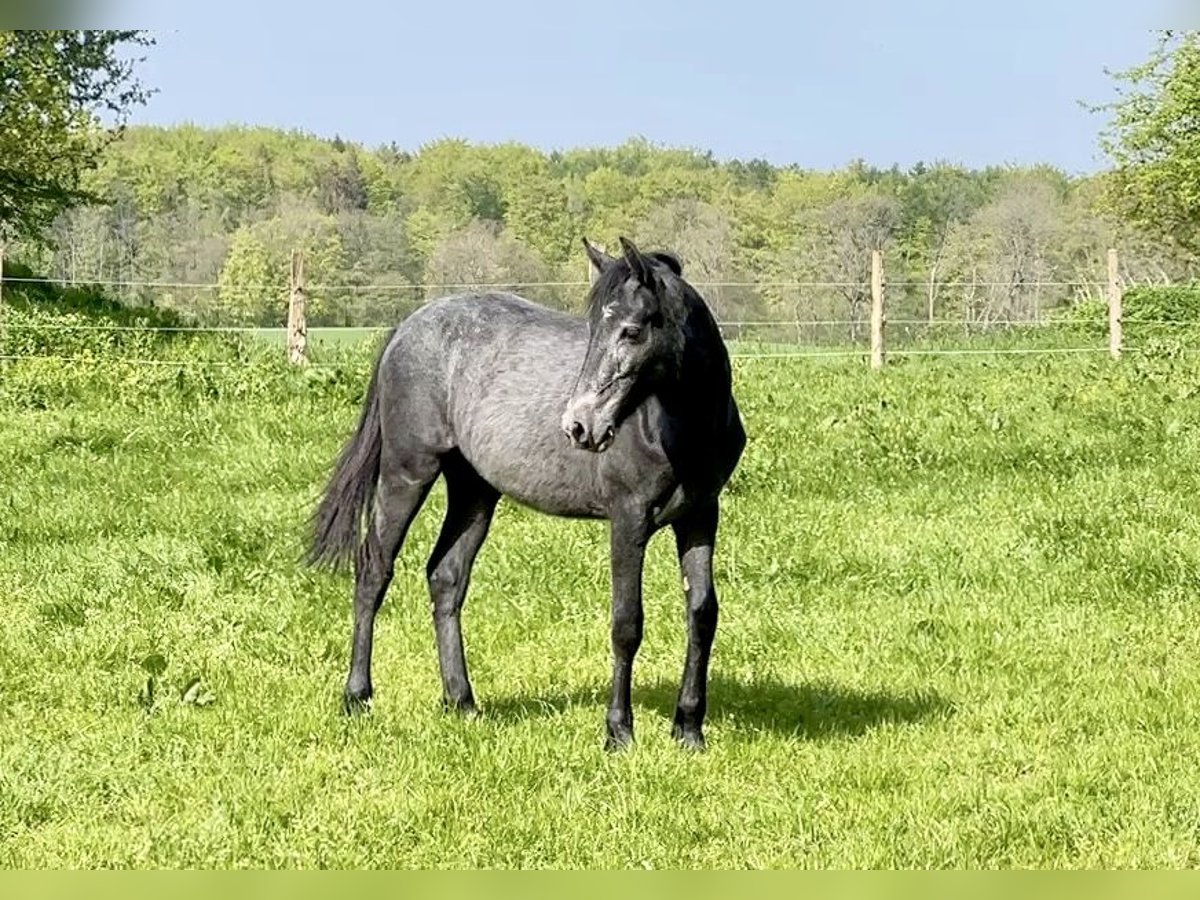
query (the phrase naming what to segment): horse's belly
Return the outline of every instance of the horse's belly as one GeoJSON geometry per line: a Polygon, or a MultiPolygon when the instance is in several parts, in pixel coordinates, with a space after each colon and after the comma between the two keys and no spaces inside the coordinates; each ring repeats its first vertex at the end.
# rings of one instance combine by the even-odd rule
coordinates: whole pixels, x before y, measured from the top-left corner
{"type": "Polygon", "coordinates": [[[591,488],[590,484],[572,467],[559,465],[557,459],[532,457],[519,467],[508,467],[487,478],[501,492],[519,503],[551,515],[571,517],[603,518],[605,511],[601,499],[591,488]]]}
{"type": "Polygon", "coordinates": [[[568,491],[528,491],[523,489],[521,485],[516,484],[510,489],[500,488],[501,493],[520,504],[552,516],[571,518],[604,519],[608,516],[601,503],[568,491]]]}
{"type": "Polygon", "coordinates": [[[594,454],[571,447],[562,435],[537,435],[498,431],[485,435],[465,434],[460,438],[459,449],[465,458],[487,482],[503,494],[520,503],[548,514],[567,517],[602,518],[605,514],[605,506],[596,482],[594,454]]]}

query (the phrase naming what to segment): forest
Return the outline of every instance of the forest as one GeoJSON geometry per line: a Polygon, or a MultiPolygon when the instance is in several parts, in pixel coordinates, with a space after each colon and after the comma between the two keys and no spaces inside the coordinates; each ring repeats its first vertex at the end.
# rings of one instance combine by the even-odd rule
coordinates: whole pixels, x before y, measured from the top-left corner
{"type": "Polygon", "coordinates": [[[1106,250],[1118,247],[1125,283],[1164,283],[1192,277],[1192,258],[1121,223],[1102,204],[1106,174],[1074,176],[1049,166],[970,169],[943,161],[882,169],[857,160],[834,172],[718,158],[703,150],[662,147],[639,137],[614,147],[547,152],[519,144],[483,145],[449,138],[409,150],[395,146],[368,148],[337,138],[259,127],[132,127],[106,148],[82,185],[97,202],[75,204],[58,215],[36,242],[19,243],[9,252],[33,271],[71,284],[97,283],[127,302],[171,308],[200,323],[273,326],[285,319],[291,250],[304,251],[311,325],[386,325],[429,296],[495,284],[568,309],[580,304],[587,273],[580,237],[611,247],[622,233],[641,244],[675,252],[722,321],[835,319],[855,324],[867,314],[871,250],[883,247],[892,319],[980,322],[1036,320],[1044,311],[1097,296],[1104,287],[1106,250]]]}

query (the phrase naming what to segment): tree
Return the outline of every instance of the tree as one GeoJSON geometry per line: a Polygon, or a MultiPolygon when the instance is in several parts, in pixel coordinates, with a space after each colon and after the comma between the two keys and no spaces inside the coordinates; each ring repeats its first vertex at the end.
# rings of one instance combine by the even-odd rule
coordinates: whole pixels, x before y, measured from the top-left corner
{"type": "MultiPolygon", "coordinates": [[[[492,153],[493,159],[489,167],[502,191],[501,217],[497,218],[514,237],[533,248],[548,265],[559,265],[576,260],[578,226],[571,212],[571,200],[565,180],[553,174],[545,157],[534,149],[510,144],[498,148],[492,153]]],[[[485,218],[481,210],[476,212],[476,217],[485,218]]]]}
{"type": "Polygon", "coordinates": [[[105,209],[97,206],[87,206],[69,210],[57,218],[49,235],[55,251],[50,273],[53,277],[74,282],[102,281],[113,276],[106,268],[107,257],[111,255],[111,231],[105,209]]]}
{"type": "Polygon", "coordinates": [[[908,261],[920,267],[925,275],[925,304],[928,321],[934,320],[939,277],[949,236],[956,225],[964,221],[982,202],[983,186],[962,167],[939,163],[931,167],[919,165],[911,171],[901,190],[903,223],[900,241],[908,261]]]}
{"type": "Polygon", "coordinates": [[[770,163],[762,159],[756,158],[746,162],[734,159],[727,164],[727,170],[737,184],[742,187],[754,190],[770,190],[774,185],[778,172],[770,163]]]}
{"type": "MultiPolygon", "coordinates": [[[[273,282],[285,287],[289,278],[292,250],[303,251],[306,288],[306,313],[310,324],[321,324],[323,316],[329,311],[345,305],[348,295],[340,287],[346,283],[346,263],[338,217],[324,215],[311,201],[289,198],[279,206],[277,215],[250,225],[251,232],[265,250],[271,272],[276,274],[273,282]]],[[[271,321],[278,321],[284,314],[285,306],[279,293],[270,300],[275,304],[268,316],[271,321]]]]}
{"type": "Polygon", "coordinates": [[[343,144],[343,150],[324,164],[318,172],[318,200],[322,209],[326,214],[335,215],[347,212],[365,210],[369,201],[366,184],[356,154],[345,150],[343,144]]]}
{"type": "Polygon", "coordinates": [[[1108,110],[1114,116],[1099,138],[1102,147],[1116,165],[1106,179],[1105,198],[1110,209],[1128,222],[1191,253],[1200,253],[1200,34],[1192,32],[1179,35],[1171,31],[1160,33],[1158,45],[1146,63],[1110,75],[1129,86],[1118,90],[1121,99],[1094,110],[1108,110]]]}
{"type": "Polygon", "coordinates": [[[533,249],[519,241],[493,221],[476,220],[450,234],[435,247],[428,263],[425,281],[439,294],[467,288],[500,287],[519,291],[530,297],[552,302],[556,299],[548,290],[530,285],[546,280],[546,270],[544,262],[533,249]]]}
{"type": "Polygon", "coordinates": [[[283,285],[281,279],[274,278],[267,248],[249,227],[243,226],[234,233],[227,258],[219,276],[219,306],[236,323],[270,324],[272,320],[279,317],[278,310],[282,308],[283,285]]]}
{"type": "MultiPolygon", "coordinates": [[[[899,201],[874,189],[853,186],[843,193],[802,214],[796,222],[802,240],[787,252],[794,258],[790,268],[799,274],[827,284],[823,293],[830,299],[839,298],[845,302],[851,324],[850,333],[852,339],[857,339],[866,317],[866,311],[870,298],[869,285],[872,251],[885,249],[895,236],[899,221],[899,201]]],[[[811,313],[819,315],[824,311],[815,303],[811,313]]]]}
{"type": "Polygon", "coordinates": [[[948,239],[945,255],[947,271],[960,286],[959,294],[964,321],[973,322],[1036,319],[1042,309],[1055,303],[1060,298],[1043,296],[1047,281],[1052,281],[1059,270],[1059,255],[1062,244],[1062,204],[1057,185],[1038,172],[1015,173],[992,202],[981,208],[966,222],[956,227],[948,239]]]}
{"type": "Polygon", "coordinates": [[[120,132],[132,106],[144,103],[150,93],[133,74],[136,61],[118,55],[124,45],[147,46],[154,42],[140,31],[84,31],[0,31],[0,242],[17,237],[37,237],[64,210],[88,197],[81,187],[82,175],[96,166],[106,145],[120,132]],[[112,120],[108,128],[101,122],[104,115],[112,120]]]}
{"type": "MultiPolygon", "coordinates": [[[[775,282],[819,277],[810,264],[809,247],[816,238],[813,233],[819,226],[820,211],[845,193],[844,179],[836,174],[791,170],[780,173],[770,194],[747,193],[738,199],[736,205],[737,265],[740,270],[753,273],[758,281],[775,282]]],[[[761,293],[773,303],[780,304],[785,300],[777,287],[764,287],[761,293]]]]}
{"type": "Polygon", "coordinates": [[[219,211],[225,226],[232,230],[255,219],[257,214],[267,208],[277,189],[274,177],[272,149],[256,134],[249,131],[236,131],[215,147],[208,159],[215,184],[211,188],[212,201],[219,211]]]}
{"type": "Polygon", "coordinates": [[[403,314],[423,300],[423,294],[411,286],[422,278],[422,270],[409,244],[404,218],[395,213],[372,215],[365,212],[346,213],[338,218],[338,228],[346,267],[342,278],[353,287],[331,304],[323,321],[354,326],[394,324],[403,314]]]}

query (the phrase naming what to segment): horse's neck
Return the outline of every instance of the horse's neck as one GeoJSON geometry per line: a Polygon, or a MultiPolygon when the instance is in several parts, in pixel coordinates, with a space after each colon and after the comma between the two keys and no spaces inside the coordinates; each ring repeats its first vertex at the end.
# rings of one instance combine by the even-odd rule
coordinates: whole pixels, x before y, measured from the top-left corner
{"type": "Polygon", "coordinates": [[[692,335],[686,343],[679,368],[657,394],[667,411],[691,427],[705,432],[720,430],[727,423],[732,394],[732,382],[728,356],[714,323],[710,329],[703,329],[692,335]]]}

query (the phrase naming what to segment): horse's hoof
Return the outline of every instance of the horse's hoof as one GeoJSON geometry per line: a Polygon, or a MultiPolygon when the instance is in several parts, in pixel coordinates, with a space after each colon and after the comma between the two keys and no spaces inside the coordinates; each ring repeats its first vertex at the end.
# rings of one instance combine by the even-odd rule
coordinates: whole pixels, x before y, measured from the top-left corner
{"type": "Polygon", "coordinates": [[[633,743],[633,734],[632,730],[623,728],[617,729],[609,728],[605,745],[605,750],[611,753],[620,752],[630,747],[633,743]]]}
{"type": "Polygon", "coordinates": [[[702,733],[699,729],[691,728],[686,728],[675,724],[672,731],[672,737],[685,748],[694,751],[701,752],[706,749],[706,742],[702,733]]]}
{"type": "Polygon", "coordinates": [[[371,706],[371,693],[359,694],[347,691],[343,695],[343,711],[345,715],[350,716],[362,715],[370,712],[371,706]]]}
{"type": "Polygon", "coordinates": [[[479,710],[473,698],[467,698],[460,700],[453,700],[449,698],[443,698],[442,707],[444,712],[455,714],[464,718],[473,719],[480,715],[479,710]]]}

